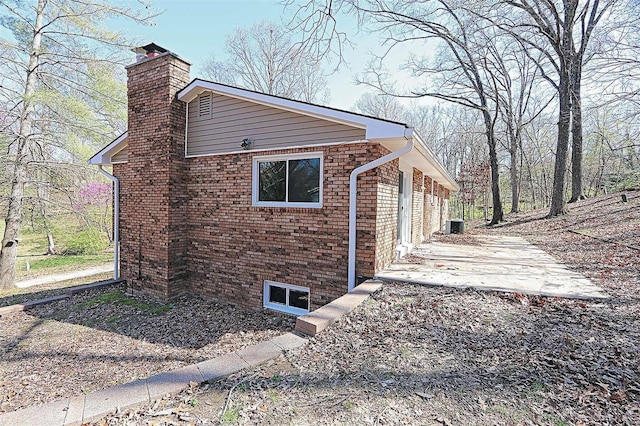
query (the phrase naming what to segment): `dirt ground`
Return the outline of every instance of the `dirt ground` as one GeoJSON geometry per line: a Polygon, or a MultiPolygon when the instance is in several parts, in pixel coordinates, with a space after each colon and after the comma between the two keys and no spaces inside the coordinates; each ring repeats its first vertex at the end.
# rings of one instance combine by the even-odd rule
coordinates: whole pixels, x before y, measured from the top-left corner
{"type": "Polygon", "coordinates": [[[447,241],[462,244],[477,244],[474,234],[487,232],[521,235],[603,287],[613,296],[609,300],[583,301],[392,283],[386,285],[363,305],[302,347],[262,366],[201,387],[195,387],[140,408],[114,414],[96,423],[112,425],[299,424],[539,425],[640,425],[640,191],[627,193],[629,201],[621,204],[619,194],[603,199],[581,201],[565,216],[543,221],[544,212],[510,215],[501,227],[477,228],[464,235],[438,236],[447,241]]]}
{"type": "MultiPolygon", "coordinates": [[[[94,424],[107,425],[307,424],[526,425],[640,425],[640,191],[627,193],[628,203],[620,203],[620,195],[578,202],[566,216],[543,221],[544,212],[510,215],[504,224],[492,228],[478,227],[465,234],[436,237],[457,244],[477,244],[476,233],[491,233],[521,235],[610,292],[611,300],[583,301],[389,283],[364,304],[304,346],[266,364],[207,385],[196,386],[143,407],[115,413],[94,424]]],[[[257,312],[238,311],[230,306],[195,299],[179,300],[167,307],[142,298],[122,299],[123,288],[89,292],[0,320],[0,413],[125,382],[233,351],[291,329],[294,320],[257,312]]]]}
{"type": "Polygon", "coordinates": [[[40,305],[27,311],[0,317],[0,413],[11,411],[124,383],[216,357],[268,339],[293,328],[294,319],[270,315],[262,312],[239,310],[228,304],[209,302],[195,298],[180,298],[168,306],[140,296],[126,297],[126,286],[118,285],[79,293],[71,298],[45,305],[40,305]]]}

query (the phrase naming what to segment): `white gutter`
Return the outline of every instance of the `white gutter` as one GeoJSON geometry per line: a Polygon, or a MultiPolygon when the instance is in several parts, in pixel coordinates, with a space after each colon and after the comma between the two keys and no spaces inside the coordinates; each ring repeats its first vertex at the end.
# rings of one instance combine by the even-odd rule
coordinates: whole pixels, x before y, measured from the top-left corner
{"type": "Polygon", "coordinates": [[[351,172],[350,177],[349,214],[349,238],[348,261],[348,291],[350,292],[355,288],[356,256],[356,223],[357,201],[357,178],[360,174],[375,168],[381,165],[391,161],[411,151],[414,146],[413,133],[413,129],[410,128],[405,131],[405,137],[407,141],[406,145],[398,150],[358,167],[351,172]]]}
{"type": "MultiPolygon", "coordinates": [[[[460,189],[454,178],[448,172],[437,158],[431,149],[424,141],[418,133],[414,137],[418,143],[416,146],[420,151],[421,148],[424,152],[422,153],[429,161],[438,171],[447,182],[452,186],[451,190],[455,191],[459,191],[460,189]]],[[[446,182],[441,182],[442,185],[446,187],[446,182]]]]}
{"type": "Polygon", "coordinates": [[[119,215],[120,211],[119,198],[119,191],[120,187],[118,178],[102,169],[102,165],[98,165],[99,171],[113,182],[114,186],[113,230],[114,252],[114,280],[118,280],[120,278],[119,263],[119,215]]]}

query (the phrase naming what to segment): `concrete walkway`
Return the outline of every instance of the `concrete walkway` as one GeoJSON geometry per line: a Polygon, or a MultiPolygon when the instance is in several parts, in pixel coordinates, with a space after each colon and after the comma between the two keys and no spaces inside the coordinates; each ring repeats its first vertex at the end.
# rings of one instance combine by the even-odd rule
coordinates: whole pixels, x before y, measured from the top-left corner
{"type": "Polygon", "coordinates": [[[434,242],[420,245],[407,257],[410,261],[401,259],[375,276],[379,279],[390,281],[402,281],[441,286],[463,288],[470,287],[481,290],[516,292],[526,294],[586,299],[609,297],[605,292],[582,275],[567,268],[551,256],[519,237],[478,235],[477,237],[483,244],[474,246],[434,242]]]}
{"type": "Polygon", "coordinates": [[[51,284],[58,282],[67,281],[72,279],[88,277],[104,273],[113,271],[113,263],[108,264],[72,272],[48,275],[32,279],[22,281],[18,281],[15,283],[18,288],[24,288],[38,285],[51,284]]]}
{"type": "Polygon", "coordinates": [[[74,397],[0,415],[0,425],[25,426],[49,426],[78,425],[98,420],[111,412],[149,403],[167,394],[176,393],[185,388],[192,382],[201,383],[218,379],[246,368],[253,367],[278,356],[284,351],[300,347],[306,343],[306,339],[292,333],[288,333],[233,353],[140,380],[74,397]]]}

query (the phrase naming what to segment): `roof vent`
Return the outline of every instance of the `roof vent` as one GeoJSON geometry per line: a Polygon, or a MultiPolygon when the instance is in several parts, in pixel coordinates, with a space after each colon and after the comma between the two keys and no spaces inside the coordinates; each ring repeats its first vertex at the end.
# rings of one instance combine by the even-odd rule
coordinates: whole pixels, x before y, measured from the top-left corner
{"type": "Polygon", "coordinates": [[[205,94],[201,94],[199,98],[199,117],[211,117],[212,107],[212,95],[210,92],[205,94]]]}
{"type": "Polygon", "coordinates": [[[144,59],[151,58],[163,53],[167,52],[167,50],[159,46],[154,43],[150,43],[150,44],[136,48],[132,49],[136,54],[136,62],[139,62],[144,59]]]}

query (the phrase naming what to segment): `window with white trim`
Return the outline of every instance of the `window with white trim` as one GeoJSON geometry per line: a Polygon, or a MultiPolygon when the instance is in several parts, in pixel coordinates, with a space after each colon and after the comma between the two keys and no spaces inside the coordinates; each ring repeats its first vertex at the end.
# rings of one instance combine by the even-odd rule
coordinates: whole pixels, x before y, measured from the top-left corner
{"type": "Polygon", "coordinates": [[[307,207],[318,208],[322,207],[323,156],[321,152],[307,153],[253,157],[253,174],[252,205],[257,206],[286,207],[307,207]]]}
{"type": "Polygon", "coordinates": [[[293,285],[270,281],[264,281],[263,292],[263,306],[267,308],[295,315],[304,315],[308,313],[310,308],[309,300],[310,292],[309,288],[293,285]]]}

